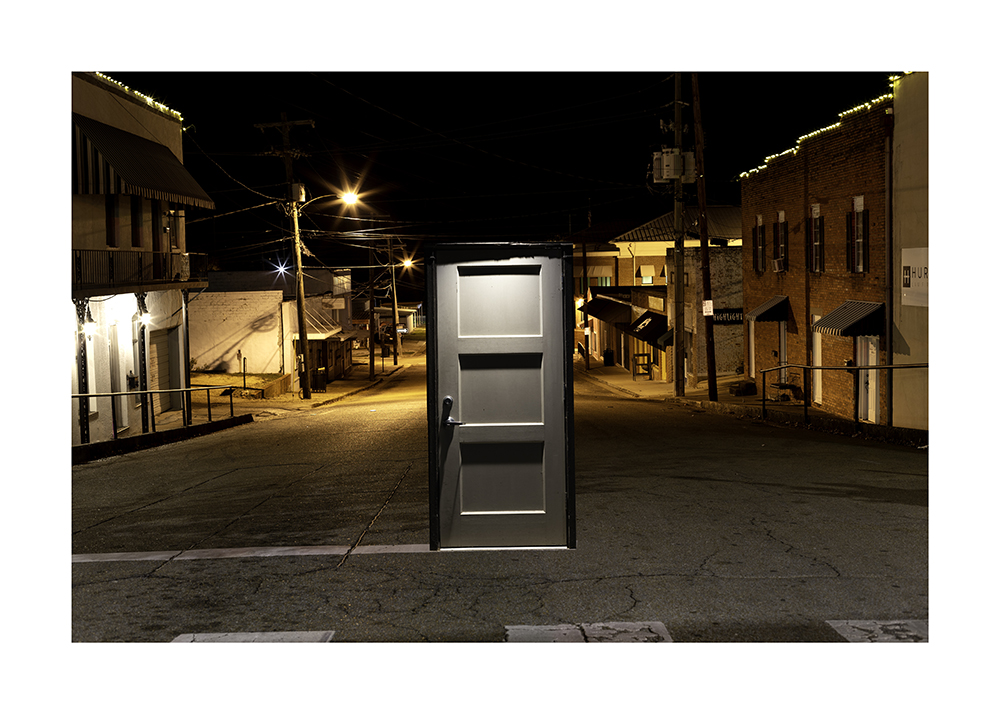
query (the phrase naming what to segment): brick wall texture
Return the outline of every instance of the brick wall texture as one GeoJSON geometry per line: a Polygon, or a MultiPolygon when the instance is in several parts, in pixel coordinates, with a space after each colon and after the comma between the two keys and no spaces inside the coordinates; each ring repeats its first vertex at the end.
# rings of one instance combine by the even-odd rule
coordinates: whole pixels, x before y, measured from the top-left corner
{"type": "MultiPolygon", "coordinates": [[[[743,238],[742,266],[744,303],[747,313],[778,294],[788,296],[787,363],[813,365],[811,315],[829,315],[847,299],[886,303],[886,227],[887,109],[892,106],[891,100],[885,100],[843,116],[839,126],[800,140],[796,151],[773,158],[761,169],[744,176],[741,182],[743,238]],[[862,197],[869,224],[869,264],[863,273],[849,270],[847,215],[855,210],[855,197],[862,197]],[[812,272],[808,267],[807,235],[814,204],[824,222],[824,271],[812,272]],[[782,210],[788,231],[787,268],[780,273],[772,270],[773,228],[782,210]],[[759,215],[766,230],[764,270],[755,271],[752,237],[759,215]]],[[[822,377],[822,409],[847,417],[854,416],[853,378],[849,372],[827,370],[822,377]]],[[[754,349],[757,388],[762,389],[761,369],[778,365],[777,357],[779,333],[778,322],[757,322],[754,328],[755,344],[751,346],[747,327],[746,348],[749,365],[749,350],[754,349]]],[[[843,366],[847,360],[857,360],[854,337],[822,335],[822,365],[843,366]]],[[[886,413],[885,380],[879,378],[879,419],[883,422],[886,413]]],[[[884,334],[880,337],[878,364],[887,364],[884,334]]],[[[788,380],[801,384],[802,369],[788,369],[788,380]]],[[[768,373],[768,384],[777,380],[777,373],[768,373]]]]}

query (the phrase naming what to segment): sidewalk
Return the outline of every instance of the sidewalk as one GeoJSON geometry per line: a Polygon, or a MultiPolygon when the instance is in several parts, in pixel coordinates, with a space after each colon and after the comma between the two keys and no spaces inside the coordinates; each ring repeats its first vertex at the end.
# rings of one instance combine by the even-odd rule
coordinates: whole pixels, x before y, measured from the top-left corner
{"type": "MultiPolygon", "coordinates": [[[[585,369],[584,359],[578,354],[573,357],[576,378],[590,379],[629,396],[639,399],[670,402],[746,418],[762,419],[762,400],[760,394],[742,396],[731,394],[729,389],[732,384],[747,381],[745,375],[726,375],[717,378],[717,402],[709,401],[709,385],[707,380],[701,380],[696,387],[687,386],[683,397],[675,396],[673,382],[655,381],[639,376],[633,377],[628,370],[620,366],[604,366],[602,361],[592,358],[589,370],[585,369]]],[[[862,422],[856,425],[853,420],[838,416],[811,405],[806,409],[802,400],[778,401],[767,399],[766,404],[766,420],[770,422],[837,433],[856,434],[894,443],[922,446],[927,444],[928,433],[924,431],[877,425],[862,422]]]]}
{"type": "Polygon", "coordinates": [[[193,392],[190,426],[184,427],[184,414],[178,409],[151,416],[150,431],[113,440],[73,446],[72,461],[76,464],[204,435],[257,420],[277,418],[330,405],[378,386],[397,375],[408,367],[425,359],[425,342],[421,340],[404,340],[397,364],[393,365],[393,358],[376,355],[371,375],[368,350],[355,350],[352,368],[346,376],[328,383],[323,391],[313,390],[310,399],[302,399],[298,392],[289,392],[266,399],[259,398],[257,389],[243,390],[243,374],[200,374],[192,378],[193,386],[217,386],[225,388],[211,390],[211,405],[204,391],[193,392]]]}
{"type": "MultiPolygon", "coordinates": [[[[213,375],[192,375],[192,386],[227,386],[232,388],[232,394],[215,389],[211,390],[212,420],[230,417],[230,400],[232,404],[233,417],[248,414],[256,416],[277,416],[287,412],[306,411],[334,403],[379,385],[386,379],[406,368],[415,357],[423,358],[424,342],[404,345],[395,365],[391,356],[384,358],[377,354],[374,361],[374,375],[371,374],[368,350],[355,350],[351,371],[343,377],[330,382],[321,390],[312,389],[310,399],[303,399],[298,391],[290,391],[271,398],[263,399],[256,396],[257,390],[252,388],[243,390],[243,374],[213,375]]],[[[195,392],[192,408],[195,423],[207,420],[208,404],[203,392],[195,392]]],[[[181,413],[177,410],[160,415],[157,420],[157,429],[175,428],[181,426],[181,413]]]]}

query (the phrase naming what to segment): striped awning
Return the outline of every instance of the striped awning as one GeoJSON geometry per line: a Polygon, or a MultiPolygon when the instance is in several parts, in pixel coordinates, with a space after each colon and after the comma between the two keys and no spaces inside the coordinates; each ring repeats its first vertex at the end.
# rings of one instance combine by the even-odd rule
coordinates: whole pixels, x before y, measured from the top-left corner
{"type": "Polygon", "coordinates": [[[747,313],[746,318],[747,320],[763,322],[773,322],[787,320],[788,308],[788,296],[774,296],[769,300],[747,313]]]}
{"type": "Polygon", "coordinates": [[[842,336],[875,336],[885,334],[885,322],[884,303],[878,302],[857,301],[849,300],[842,304],[832,312],[820,319],[811,326],[814,331],[823,334],[842,336]]]}
{"type": "Polygon", "coordinates": [[[582,312],[593,318],[609,323],[630,322],[632,314],[631,306],[614,301],[598,297],[593,299],[583,307],[582,312]]]}
{"type": "Polygon", "coordinates": [[[167,146],[80,115],[73,112],[73,193],[78,194],[125,194],[211,209],[216,205],[167,146]]]}

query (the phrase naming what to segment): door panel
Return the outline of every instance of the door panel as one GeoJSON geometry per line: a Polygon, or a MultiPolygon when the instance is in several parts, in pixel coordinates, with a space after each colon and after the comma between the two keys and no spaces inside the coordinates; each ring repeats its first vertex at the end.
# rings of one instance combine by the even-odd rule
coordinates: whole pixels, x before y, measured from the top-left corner
{"type": "Polygon", "coordinates": [[[566,247],[471,246],[437,246],[432,254],[429,286],[432,320],[428,335],[429,361],[428,413],[430,424],[432,547],[491,547],[572,546],[572,493],[571,416],[569,302],[564,296],[568,252],[566,247]]]}
{"type": "MultiPolygon", "coordinates": [[[[149,379],[150,389],[170,389],[170,375],[169,370],[170,366],[169,353],[168,330],[158,330],[151,333],[149,343],[149,379]]],[[[153,413],[158,414],[170,409],[170,395],[165,393],[154,393],[152,397],[153,413]]]]}

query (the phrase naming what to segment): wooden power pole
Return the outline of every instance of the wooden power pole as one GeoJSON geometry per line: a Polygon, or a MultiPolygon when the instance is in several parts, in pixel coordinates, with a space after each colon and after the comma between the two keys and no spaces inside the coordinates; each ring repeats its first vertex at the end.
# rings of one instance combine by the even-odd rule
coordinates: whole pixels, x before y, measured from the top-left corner
{"type": "MultiPolygon", "coordinates": [[[[685,395],[685,351],[686,345],[684,325],[684,243],[683,214],[684,206],[682,176],[682,172],[676,177],[674,199],[674,229],[675,239],[674,272],[675,276],[674,289],[674,328],[673,343],[674,365],[674,381],[675,395],[680,397],[685,395]]],[[[674,74],[674,117],[675,149],[683,155],[682,146],[681,76],[680,71],[674,74]]]]}
{"type": "Polygon", "coordinates": [[[709,401],[718,401],[718,396],[714,341],[714,312],[712,300],[706,197],[704,157],[704,139],[701,118],[700,98],[698,75],[695,71],[692,75],[692,93],[695,133],[695,153],[701,253],[701,267],[703,288],[706,353],[709,385],[709,401]]]}

